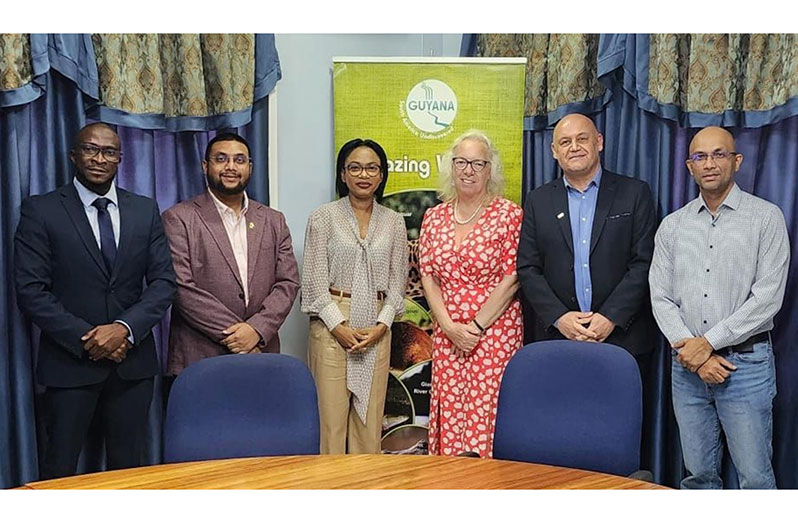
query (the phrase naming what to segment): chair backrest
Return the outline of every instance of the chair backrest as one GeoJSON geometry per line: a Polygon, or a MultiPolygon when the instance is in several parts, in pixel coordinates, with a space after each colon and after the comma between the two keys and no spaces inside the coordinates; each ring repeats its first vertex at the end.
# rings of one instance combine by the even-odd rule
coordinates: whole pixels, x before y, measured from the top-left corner
{"type": "Polygon", "coordinates": [[[315,384],[305,363],[286,355],[274,354],[249,354],[245,355],[225,355],[205,359],[188,366],[175,380],[169,396],[164,431],[164,462],[176,462],[241,457],[281,455],[318,454],[320,437],[318,405],[315,384]]]}
{"type": "Polygon", "coordinates": [[[610,344],[554,340],[529,344],[517,352],[508,364],[500,386],[494,444],[494,458],[563,466],[629,476],[638,469],[642,418],[642,389],[638,367],[635,360],[627,351],[610,344]]]}

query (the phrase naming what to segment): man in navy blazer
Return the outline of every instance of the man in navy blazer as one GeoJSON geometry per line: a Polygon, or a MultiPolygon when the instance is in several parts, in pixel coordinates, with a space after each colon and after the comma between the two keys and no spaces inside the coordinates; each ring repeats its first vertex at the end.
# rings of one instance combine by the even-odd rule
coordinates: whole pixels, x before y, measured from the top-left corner
{"type": "Polygon", "coordinates": [[[76,169],[73,182],[49,193],[24,200],[14,244],[15,282],[19,307],[41,330],[37,367],[37,381],[46,387],[43,399],[47,441],[39,472],[42,480],[74,474],[87,431],[96,413],[102,420],[109,469],[140,466],[145,423],[153,392],[153,377],[160,371],[151,330],[172,302],[176,289],[171,257],[156,201],[116,188],[113,182],[122,154],[119,137],[107,124],[93,123],[79,130],[69,156],[76,169]]]}
{"type": "Polygon", "coordinates": [[[644,379],[654,344],[647,282],[657,218],[648,183],[602,170],[598,156],[603,147],[603,138],[589,118],[579,114],[571,114],[559,121],[554,130],[552,152],[564,175],[532,191],[527,195],[517,261],[517,270],[524,298],[534,312],[533,340],[562,339],[611,343],[624,348],[636,357],[644,379]]]}

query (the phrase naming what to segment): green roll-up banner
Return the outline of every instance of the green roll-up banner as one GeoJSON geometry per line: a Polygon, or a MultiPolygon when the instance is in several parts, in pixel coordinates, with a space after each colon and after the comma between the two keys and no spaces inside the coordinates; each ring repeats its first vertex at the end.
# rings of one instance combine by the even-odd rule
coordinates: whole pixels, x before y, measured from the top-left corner
{"type": "Polygon", "coordinates": [[[420,284],[417,267],[417,240],[424,211],[438,203],[435,193],[443,155],[456,137],[473,128],[485,132],[496,146],[503,164],[506,183],[505,197],[521,204],[523,117],[526,58],[333,58],[335,154],[344,143],[354,138],[374,139],[385,149],[389,162],[389,178],[382,203],[405,216],[411,253],[405,315],[392,326],[391,366],[383,425],[383,452],[406,453],[426,453],[426,427],[428,422],[432,348],[432,323],[420,284]]]}

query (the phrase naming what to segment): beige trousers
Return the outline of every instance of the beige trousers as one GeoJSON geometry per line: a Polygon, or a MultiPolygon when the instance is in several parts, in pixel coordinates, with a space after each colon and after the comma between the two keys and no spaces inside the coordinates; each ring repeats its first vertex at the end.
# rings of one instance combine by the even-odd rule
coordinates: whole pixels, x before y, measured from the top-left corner
{"type": "MultiPolygon", "coordinates": [[[[380,454],[382,422],[389,370],[391,333],[389,329],[372,350],[378,350],[374,371],[365,426],[361,421],[353,405],[351,392],[347,389],[346,378],[346,353],[321,320],[317,318],[311,318],[309,332],[308,363],[317,388],[321,430],[321,454],[380,454]]],[[[344,316],[349,317],[350,298],[333,296],[344,316]]]]}

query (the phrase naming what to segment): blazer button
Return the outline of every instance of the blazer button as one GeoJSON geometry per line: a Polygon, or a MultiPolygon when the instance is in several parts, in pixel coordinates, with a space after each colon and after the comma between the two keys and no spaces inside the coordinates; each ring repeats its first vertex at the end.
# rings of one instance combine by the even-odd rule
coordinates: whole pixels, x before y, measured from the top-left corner
{"type": "Polygon", "coordinates": [[[243,292],[239,294],[239,298],[243,300],[245,297],[244,293],[243,292]]]}
{"type": "Polygon", "coordinates": [[[572,296],[571,299],[570,297],[572,303],[575,303],[576,302],[576,298],[572,296]]]}

